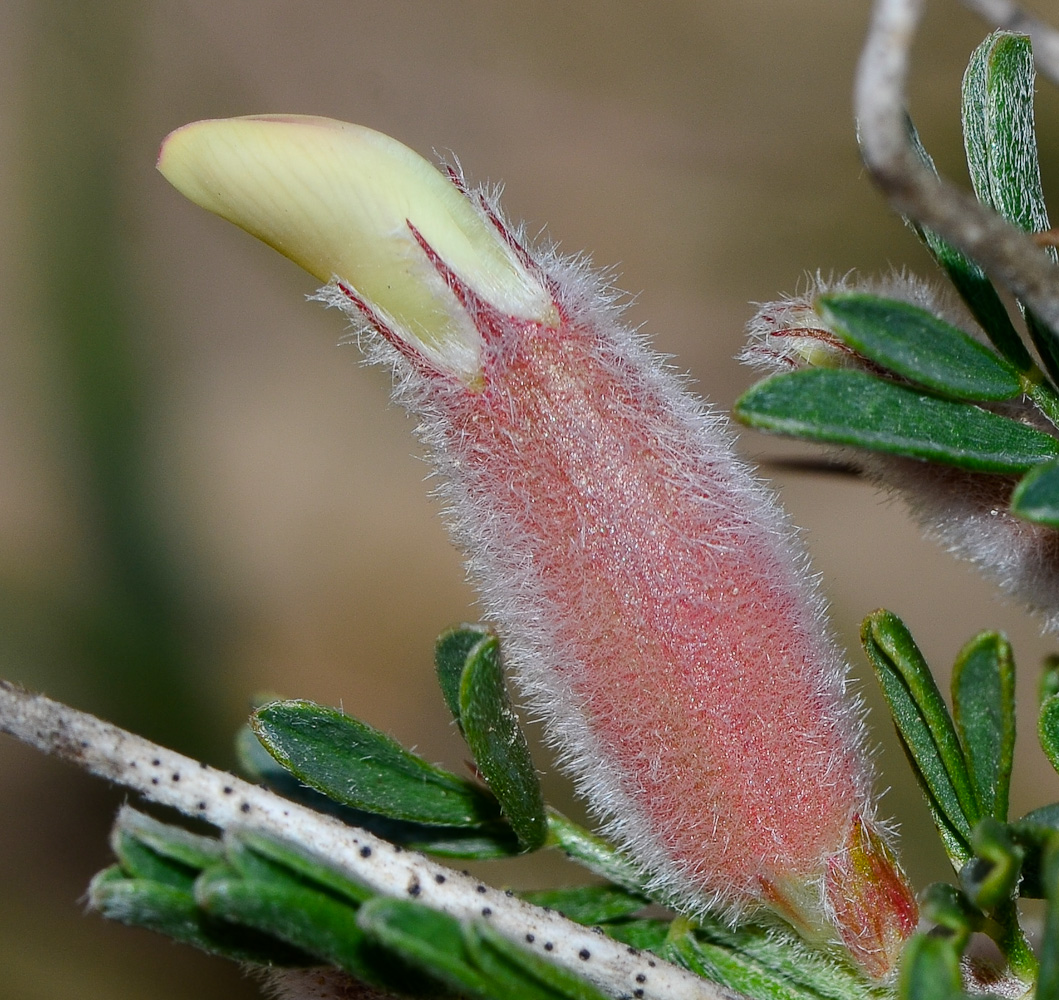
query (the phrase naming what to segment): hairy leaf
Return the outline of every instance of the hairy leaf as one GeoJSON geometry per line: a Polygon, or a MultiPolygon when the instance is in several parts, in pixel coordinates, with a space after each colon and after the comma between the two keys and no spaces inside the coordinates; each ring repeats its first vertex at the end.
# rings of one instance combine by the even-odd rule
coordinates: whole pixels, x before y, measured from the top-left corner
{"type": "Polygon", "coordinates": [[[850,445],[907,457],[924,459],[981,472],[1020,472],[1059,455],[1059,442],[1048,434],[972,405],[941,399],[863,372],[848,370],[811,369],[771,377],[750,388],[735,405],[735,414],[742,422],[759,429],[835,444],[850,445]]]}

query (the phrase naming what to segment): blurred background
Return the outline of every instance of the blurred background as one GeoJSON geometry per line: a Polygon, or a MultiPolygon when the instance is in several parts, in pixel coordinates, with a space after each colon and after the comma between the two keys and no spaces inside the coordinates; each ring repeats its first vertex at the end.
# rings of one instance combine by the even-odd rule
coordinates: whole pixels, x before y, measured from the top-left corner
{"type": "MultiPolygon", "coordinates": [[[[802,287],[807,273],[931,266],[867,182],[856,156],[848,93],[869,4],[779,0],[495,4],[486,0],[226,0],[5,0],[0,22],[0,673],[223,767],[234,766],[231,740],[254,692],[269,691],[340,705],[455,769],[465,758],[432,681],[431,642],[445,626],[476,618],[473,593],[437,519],[408,417],[389,404],[386,372],[362,367],[355,346],[337,347],[343,320],[304,300],[314,283],[292,264],[182,200],[152,168],[166,132],[193,119],[259,112],[319,113],[383,129],[425,154],[456,152],[473,181],[505,181],[507,214],[620,271],[620,285],[635,295],[628,314],[725,409],[752,379],[735,361],[752,304],[802,287]]],[[[86,881],[108,862],[106,831],[121,794],[0,737],[0,995],[13,1000],[256,997],[257,987],[233,966],[82,913],[86,881]]],[[[851,478],[803,474],[767,464],[812,450],[744,433],[742,446],[777,484],[809,544],[858,676],[867,674],[855,637],[862,616],[882,604],[904,616],[940,674],[970,635],[985,627],[1006,629],[1016,646],[1024,703],[1030,705],[1040,659],[1055,646],[970,571],[920,539],[901,509],[851,478]]],[[[934,2],[918,51],[912,111],[943,172],[962,179],[958,110],[961,67],[986,28],[952,2],[934,2]]],[[[905,859],[917,884],[945,876],[945,863],[884,716],[874,712],[887,805],[905,829],[905,859]]],[[[1024,718],[1013,807],[1018,812],[1059,797],[1059,783],[1035,744],[1031,714],[1024,718]]],[[[1044,86],[1037,106],[1047,187],[1059,178],[1059,100],[1044,86]]],[[[570,874],[553,858],[494,868],[491,879],[517,886],[552,884],[570,874]]],[[[550,797],[576,811],[562,778],[549,776],[550,797]]]]}

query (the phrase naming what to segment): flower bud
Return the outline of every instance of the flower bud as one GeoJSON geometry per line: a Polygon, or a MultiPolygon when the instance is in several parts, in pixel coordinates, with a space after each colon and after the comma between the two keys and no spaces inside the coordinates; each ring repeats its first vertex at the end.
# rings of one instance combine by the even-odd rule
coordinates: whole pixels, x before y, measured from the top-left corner
{"type": "Polygon", "coordinates": [[[455,186],[402,146],[364,130],[308,119],[259,118],[192,125],[174,134],[163,147],[163,169],[186,192],[334,282],[321,294],[392,344],[398,398],[420,417],[420,431],[441,474],[449,521],[505,644],[507,659],[587,800],[664,897],[690,913],[721,906],[731,915],[766,905],[816,941],[839,941],[872,976],[886,976],[915,921],[915,902],[878,830],[859,704],[847,695],[847,667],[827,631],[821,597],[787,518],[736,455],[727,421],[692,397],[640,337],[621,325],[611,292],[582,265],[521,247],[490,202],[455,186]]]}
{"type": "Polygon", "coordinates": [[[467,287],[510,318],[544,321],[554,317],[551,299],[542,285],[461,192],[433,166],[394,139],[366,128],[316,116],[271,115],[196,122],[171,133],[162,146],[157,168],[188,199],[234,223],[283,253],[323,282],[336,278],[373,311],[378,323],[434,363],[470,381],[479,373],[481,343],[472,316],[422,247],[425,241],[467,287]],[[347,182],[351,174],[359,179],[355,186],[347,182]]]}
{"type": "MultiPolygon", "coordinates": [[[[840,448],[841,457],[881,488],[900,498],[926,535],[954,555],[974,564],[984,575],[1038,616],[1048,632],[1059,633],[1059,533],[1048,527],[1018,518],[1009,508],[1016,477],[986,474],[862,449],[840,448]]],[[[977,329],[964,310],[930,284],[908,275],[893,275],[882,281],[847,278],[832,283],[818,277],[807,293],[762,305],[748,325],[748,343],[739,359],[754,367],[777,372],[815,366],[854,367],[885,375],[877,366],[840,343],[813,306],[816,296],[837,291],[860,291],[909,303],[969,332],[977,329]]],[[[992,405],[995,410],[1021,422],[1055,433],[1041,413],[1023,397],[992,405]]]]}

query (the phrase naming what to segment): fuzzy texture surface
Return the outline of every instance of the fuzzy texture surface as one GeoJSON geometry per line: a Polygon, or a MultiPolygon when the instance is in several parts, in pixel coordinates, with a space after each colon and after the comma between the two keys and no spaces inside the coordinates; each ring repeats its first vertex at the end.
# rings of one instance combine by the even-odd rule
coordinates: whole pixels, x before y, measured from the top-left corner
{"type": "MultiPolygon", "coordinates": [[[[860,706],[847,690],[846,663],[827,633],[821,596],[791,526],[770,495],[735,455],[727,421],[690,395],[657,355],[622,324],[612,294],[588,268],[545,252],[528,259],[552,293],[560,320],[554,325],[523,322],[496,312],[436,261],[482,334],[482,374],[473,387],[431,366],[375,320],[373,324],[395,351],[373,339],[368,353],[395,365],[397,398],[419,417],[421,435],[443,477],[439,493],[490,620],[497,622],[508,662],[589,804],[666,897],[690,912],[721,906],[731,915],[763,903],[818,940],[841,938],[872,975],[886,974],[896,950],[862,926],[835,929],[836,913],[854,913],[867,888],[860,878],[844,879],[852,830],[875,822],[860,706]]],[[[915,902],[888,853],[896,894],[878,915],[898,946],[914,925],[915,902]]],[[[335,281],[320,296],[363,323],[363,304],[352,290],[335,281]]],[[[497,220],[495,206],[485,201],[482,209],[497,220]]]]}
{"type": "MultiPolygon", "coordinates": [[[[900,498],[926,535],[952,554],[973,564],[988,578],[1038,616],[1047,632],[1059,633],[1059,532],[1018,518],[1010,510],[1011,494],[1017,480],[1007,476],[978,474],[942,465],[860,450],[838,449],[842,459],[862,470],[878,486],[900,498]]],[[[874,281],[846,278],[832,282],[817,276],[806,293],[763,305],[748,326],[749,342],[740,359],[752,366],[772,371],[786,371],[812,364],[859,367],[872,371],[874,367],[835,340],[811,305],[817,294],[855,289],[897,299],[919,306],[985,341],[984,336],[960,303],[921,280],[901,273],[874,281]]],[[[989,408],[1053,434],[1057,431],[1032,404],[1023,399],[995,405],[989,408]]]]}

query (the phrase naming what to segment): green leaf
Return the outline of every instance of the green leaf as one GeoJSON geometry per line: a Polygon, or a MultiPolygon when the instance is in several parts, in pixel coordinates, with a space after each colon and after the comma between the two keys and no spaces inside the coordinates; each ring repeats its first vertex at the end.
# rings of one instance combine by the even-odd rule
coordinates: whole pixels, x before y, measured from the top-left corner
{"type": "Polygon", "coordinates": [[[499,811],[495,799],[480,787],[430,764],[401,747],[395,740],[342,712],[305,701],[287,701],[266,705],[256,711],[250,722],[255,733],[272,756],[299,779],[339,803],[389,817],[434,825],[472,827],[497,820],[499,811]]]}
{"type": "Polygon", "coordinates": [[[1030,40],[1026,35],[997,31],[988,36],[972,55],[963,83],[963,111],[967,160],[976,197],[1027,233],[1049,229],[1037,155],[1033,108],[1035,71],[1030,40]]]}
{"type": "Polygon", "coordinates": [[[648,902],[644,897],[632,894],[620,887],[612,885],[597,885],[533,891],[519,893],[522,898],[535,905],[555,910],[579,924],[588,925],[604,924],[630,916],[646,906],[648,902]]]}
{"type": "Polygon", "coordinates": [[[863,645],[888,702],[896,728],[918,779],[923,788],[950,858],[958,870],[973,856],[970,846],[971,830],[979,815],[971,781],[952,720],[926,663],[908,630],[896,615],[881,609],[867,617],[862,626],[861,636],[863,645]]]}
{"type": "Polygon", "coordinates": [[[552,808],[548,808],[547,815],[549,830],[549,842],[560,849],[569,857],[597,875],[634,893],[642,892],[645,879],[638,868],[606,840],[588,831],[552,808]]]}
{"type": "Polygon", "coordinates": [[[1043,867],[1045,853],[1054,840],[1059,842],[1059,803],[1053,803],[1031,811],[1010,825],[1011,834],[1023,851],[1022,880],[1019,885],[1019,895],[1026,898],[1044,898],[1046,894],[1043,867]]]}
{"type": "Polygon", "coordinates": [[[195,897],[199,905],[214,917],[254,929],[280,939],[373,985],[402,992],[421,990],[424,981],[418,973],[412,974],[392,956],[386,955],[358,924],[356,907],[322,892],[284,880],[244,879],[234,869],[218,866],[202,875],[196,884],[195,897]]]}
{"type": "Polygon", "coordinates": [[[1039,969],[1035,1000],[1059,1000],[1059,836],[1053,836],[1045,851],[1042,866],[1043,894],[1048,901],[1044,925],[1040,940],[1039,969]]]}
{"type": "Polygon", "coordinates": [[[850,445],[898,455],[943,463],[975,471],[1005,473],[1022,472],[1038,463],[1059,456],[1059,442],[1050,435],[972,405],[937,398],[884,379],[854,370],[811,369],[771,377],[750,388],[737,403],[734,412],[740,421],[759,429],[836,444],[850,445]]]}
{"type": "Polygon", "coordinates": [[[503,814],[511,825],[525,851],[537,850],[545,843],[548,830],[542,791],[529,751],[528,743],[509,701],[501,668],[499,642],[495,635],[486,635],[468,652],[459,690],[460,719],[466,741],[474,756],[478,770],[499,802],[503,814]]]}
{"type": "Polygon", "coordinates": [[[489,980],[473,963],[467,949],[461,925],[456,919],[410,901],[378,897],[361,907],[358,917],[359,925],[366,934],[419,969],[442,980],[458,992],[487,1000],[495,1000],[489,980]]]}
{"type": "Polygon", "coordinates": [[[108,919],[158,932],[207,952],[239,961],[290,966],[314,965],[313,957],[265,934],[211,918],[200,909],[191,892],[171,885],[138,878],[126,878],[118,866],[102,871],[92,880],[88,892],[89,904],[108,919]]]}
{"type": "Polygon", "coordinates": [[[663,957],[690,970],[701,977],[726,987],[754,1000],[819,1000],[819,995],[801,985],[778,976],[746,956],[696,938],[689,933],[670,939],[663,951],[663,957]]]}
{"type": "Polygon", "coordinates": [[[607,924],[602,927],[607,935],[631,947],[637,951],[649,951],[659,955],[668,937],[670,922],[655,918],[642,918],[607,924]]]}
{"type": "Polygon", "coordinates": [[[460,688],[466,663],[471,651],[480,642],[494,633],[484,626],[466,624],[446,630],[438,638],[435,645],[435,667],[437,676],[445,701],[455,719],[462,727],[460,701],[460,688]]]}
{"type": "Polygon", "coordinates": [[[223,857],[223,847],[218,839],[195,835],[181,828],[163,823],[127,806],[120,811],[111,834],[111,847],[125,874],[130,877],[165,884],[188,892],[200,871],[223,857]]]}
{"type": "Polygon", "coordinates": [[[1001,821],[1006,821],[1015,739],[1015,670],[1012,651],[1007,639],[996,632],[983,632],[970,641],[959,654],[954,665],[951,685],[954,722],[982,815],[992,816],[1001,821]]]}
{"type": "Polygon", "coordinates": [[[1059,654],[1049,654],[1045,659],[1038,682],[1038,689],[1037,693],[1038,705],[1042,704],[1047,698],[1059,693],[1059,654]]]}
{"type": "Polygon", "coordinates": [[[963,947],[972,933],[979,930],[984,926],[986,918],[980,909],[971,902],[967,895],[952,885],[942,882],[935,882],[927,886],[919,896],[921,916],[925,919],[950,931],[958,938],[959,946],[963,947]]]}
{"type": "MultiPolygon", "coordinates": [[[[790,929],[746,923],[733,927],[715,916],[697,919],[694,935],[697,942],[739,956],[762,974],[818,997],[834,1000],[869,1000],[878,996],[872,985],[850,966],[836,962],[825,952],[808,947],[802,939],[790,929]]],[[[670,940],[679,936],[671,932],[670,940]]]]}
{"type": "MultiPolygon", "coordinates": [[[[1021,372],[1028,372],[1034,368],[1034,362],[1018,334],[998,293],[980,266],[932,230],[921,226],[914,220],[906,219],[923,241],[936,262],[945,272],[977,321],[998,351],[1021,372]]],[[[938,176],[933,160],[923,146],[913,123],[909,119],[908,124],[910,141],[921,160],[934,175],[938,176]]]]}
{"type": "Polygon", "coordinates": [[[902,955],[898,983],[898,995],[901,1000],[956,1000],[964,997],[960,968],[960,953],[955,939],[921,934],[916,934],[907,943],[902,955]]]}
{"type": "Polygon", "coordinates": [[[505,822],[484,823],[475,827],[438,826],[404,821],[341,805],[302,782],[273,759],[250,729],[246,726],[239,734],[237,745],[242,770],[255,780],[267,785],[286,797],[306,804],[317,811],[333,815],[349,825],[365,829],[384,839],[407,848],[448,858],[483,860],[516,856],[522,849],[511,827],[505,822]]]}
{"type": "Polygon", "coordinates": [[[1039,464],[1030,470],[1018,483],[1011,497],[1011,509],[1014,514],[1023,519],[1055,528],[1059,528],[1059,461],[1055,460],[1039,464]]]}
{"type": "Polygon", "coordinates": [[[605,1000],[605,995],[584,979],[546,961],[503,937],[482,921],[475,921],[464,925],[464,936],[468,952],[475,964],[492,983],[494,997],[519,998],[526,1000],[605,1000]]]}
{"type": "Polygon", "coordinates": [[[522,853],[522,847],[511,827],[503,823],[491,823],[472,828],[465,828],[404,824],[394,831],[396,836],[379,835],[410,849],[446,858],[486,860],[510,857],[522,853]]]}
{"type": "MultiPolygon", "coordinates": [[[[964,141],[969,171],[977,198],[1021,229],[1030,233],[1048,230],[1049,224],[1040,176],[1035,133],[1033,103],[1035,73],[1029,37],[1007,32],[994,32],[975,50],[964,77],[963,90],[964,141]]],[[[1059,373],[1059,337],[1035,315],[1026,313],[1027,329],[1053,381],[1059,373]]],[[[1048,251],[1055,260],[1054,249],[1048,251]]]]}
{"type": "Polygon", "coordinates": [[[1059,772],[1059,695],[1053,695],[1045,700],[1041,706],[1038,721],[1038,733],[1041,745],[1046,755],[1054,768],[1059,772]]]}
{"type": "Polygon", "coordinates": [[[993,352],[963,331],[915,305],[863,293],[832,293],[816,297],[815,308],[836,336],[863,357],[917,384],[954,398],[969,400],[1003,400],[1019,395],[1022,390],[1021,382],[1015,370],[993,352]]]}
{"type": "Polygon", "coordinates": [[[326,893],[347,904],[358,905],[375,895],[369,888],[340,871],[303,847],[260,832],[248,830],[236,830],[226,836],[226,854],[231,864],[246,879],[274,879],[280,872],[290,884],[303,885],[326,893]]]}
{"type": "Polygon", "coordinates": [[[963,868],[960,873],[961,886],[975,905],[985,910],[995,910],[1013,900],[1020,877],[1024,851],[1013,839],[1006,825],[990,817],[985,817],[976,826],[972,835],[972,846],[976,854],[963,868]]]}

